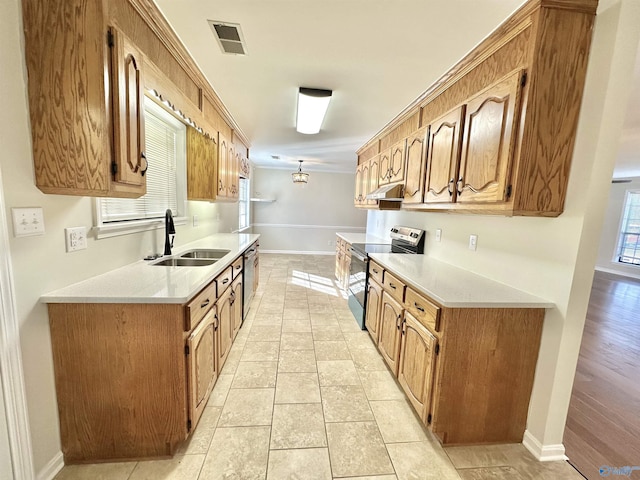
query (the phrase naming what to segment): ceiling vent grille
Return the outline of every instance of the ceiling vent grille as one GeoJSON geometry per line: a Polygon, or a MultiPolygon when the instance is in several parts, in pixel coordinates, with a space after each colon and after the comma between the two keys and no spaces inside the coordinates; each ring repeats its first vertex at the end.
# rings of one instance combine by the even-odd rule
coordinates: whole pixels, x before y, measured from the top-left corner
{"type": "Polygon", "coordinates": [[[246,55],[247,51],[244,42],[244,38],[239,24],[208,20],[208,22],[223,53],[237,55],[246,55]]]}

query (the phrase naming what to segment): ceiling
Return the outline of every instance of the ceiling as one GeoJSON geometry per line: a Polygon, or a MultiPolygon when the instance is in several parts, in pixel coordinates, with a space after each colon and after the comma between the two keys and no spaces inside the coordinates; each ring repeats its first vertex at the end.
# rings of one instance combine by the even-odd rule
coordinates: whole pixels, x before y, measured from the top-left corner
{"type": "MultiPolygon", "coordinates": [[[[298,160],[304,160],[303,170],[316,171],[354,172],[357,159],[355,151],[477,44],[525,1],[521,0],[290,0],[155,0],[251,143],[250,158],[259,167],[296,169],[298,160]],[[297,91],[300,86],[333,90],[333,96],[321,132],[316,135],[304,135],[295,131],[297,91]],[[223,54],[206,20],[240,23],[248,54],[243,56],[223,54]]],[[[626,173],[616,172],[617,176],[628,176],[635,163],[639,174],[640,116],[634,108],[633,128],[625,129],[622,155],[626,173]]],[[[640,87],[633,100],[640,106],[640,87]]]]}

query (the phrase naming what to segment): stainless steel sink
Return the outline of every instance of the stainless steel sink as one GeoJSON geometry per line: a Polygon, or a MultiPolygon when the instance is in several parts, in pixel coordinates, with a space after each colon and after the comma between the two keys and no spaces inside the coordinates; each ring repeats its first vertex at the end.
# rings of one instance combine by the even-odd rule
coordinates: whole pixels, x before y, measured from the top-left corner
{"type": "Polygon", "coordinates": [[[206,266],[215,263],[218,259],[206,258],[167,258],[160,261],[150,265],[157,266],[206,266]]]}
{"type": "Polygon", "coordinates": [[[223,257],[231,251],[229,250],[207,249],[194,249],[182,254],[180,258],[203,259],[219,259],[223,257]]]}

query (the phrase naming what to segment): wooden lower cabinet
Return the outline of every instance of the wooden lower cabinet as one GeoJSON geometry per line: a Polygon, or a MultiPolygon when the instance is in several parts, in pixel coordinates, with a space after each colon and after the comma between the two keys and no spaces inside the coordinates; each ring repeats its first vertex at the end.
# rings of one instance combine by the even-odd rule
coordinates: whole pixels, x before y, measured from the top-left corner
{"type": "Polygon", "coordinates": [[[392,298],[386,291],[382,291],[379,322],[378,326],[379,330],[378,343],[378,347],[384,359],[393,373],[397,376],[400,332],[403,312],[403,308],[401,304],[392,298]]]}
{"type": "Polygon", "coordinates": [[[432,391],[433,373],[435,362],[437,339],[414,317],[409,312],[405,311],[401,335],[401,343],[398,370],[398,380],[414,408],[422,420],[426,423],[428,416],[432,391]]]}
{"type": "Polygon", "coordinates": [[[218,325],[218,318],[216,314],[216,307],[214,306],[190,335],[187,341],[188,355],[188,377],[190,400],[190,420],[193,426],[197,425],[199,419],[206,406],[209,396],[217,379],[218,373],[216,366],[217,362],[215,348],[218,325]]]}
{"type": "Polygon", "coordinates": [[[232,290],[228,287],[217,301],[217,313],[219,324],[217,345],[218,347],[217,354],[218,367],[220,371],[225,363],[232,345],[233,337],[233,322],[234,324],[232,301],[232,290]]]}
{"type": "Polygon", "coordinates": [[[243,278],[240,274],[233,282],[231,286],[231,297],[232,319],[232,341],[234,340],[242,324],[243,318],[243,278]]]}
{"type": "Polygon", "coordinates": [[[382,295],[382,287],[376,282],[369,278],[367,290],[365,325],[372,339],[377,346],[378,342],[378,335],[379,331],[378,326],[382,295]]]}

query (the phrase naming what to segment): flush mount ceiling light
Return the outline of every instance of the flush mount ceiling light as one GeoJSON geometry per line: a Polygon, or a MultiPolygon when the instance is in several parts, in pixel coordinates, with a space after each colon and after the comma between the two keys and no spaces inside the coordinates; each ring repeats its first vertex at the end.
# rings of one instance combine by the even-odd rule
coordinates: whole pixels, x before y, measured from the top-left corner
{"type": "Polygon", "coordinates": [[[301,87],[299,89],[297,114],[296,129],[297,131],[304,134],[316,134],[319,132],[327,110],[332,94],[332,90],[326,90],[301,87]]]}
{"type": "Polygon", "coordinates": [[[301,168],[303,160],[299,160],[299,168],[297,172],[292,173],[292,179],[294,184],[305,184],[308,182],[309,174],[307,173],[302,172],[301,168]]]}

